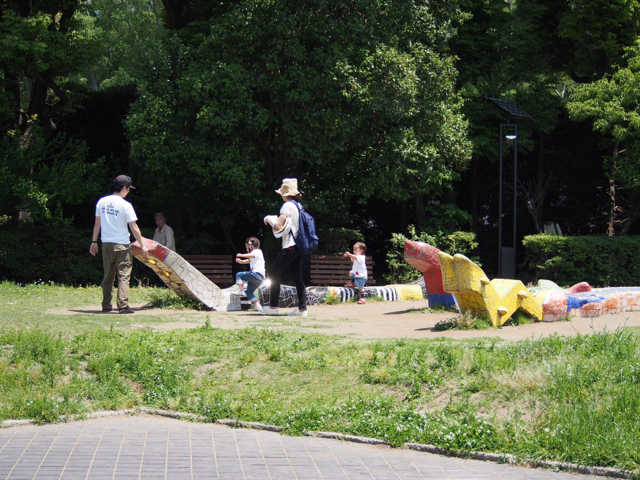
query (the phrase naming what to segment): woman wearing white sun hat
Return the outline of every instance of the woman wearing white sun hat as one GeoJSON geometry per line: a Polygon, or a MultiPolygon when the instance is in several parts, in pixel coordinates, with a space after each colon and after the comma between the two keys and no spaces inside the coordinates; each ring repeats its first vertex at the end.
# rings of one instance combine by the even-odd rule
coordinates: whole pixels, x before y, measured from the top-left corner
{"type": "Polygon", "coordinates": [[[299,229],[299,211],[294,202],[290,202],[302,193],[298,189],[298,183],[296,178],[284,178],[280,189],[275,191],[282,196],[284,203],[281,208],[279,216],[268,216],[264,218],[265,225],[271,225],[276,235],[282,237],[282,248],[273,264],[269,270],[269,277],[271,281],[269,306],[263,307],[263,312],[269,314],[279,314],[278,305],[281,285],[280,277],[285,268],[289,267],[296,288],[298,299],[298,307],[286,315],[307,316],[306,299],[306,287],[304,283],[302,272],[302,264],[303,256],[294,241],[299,229]]]}

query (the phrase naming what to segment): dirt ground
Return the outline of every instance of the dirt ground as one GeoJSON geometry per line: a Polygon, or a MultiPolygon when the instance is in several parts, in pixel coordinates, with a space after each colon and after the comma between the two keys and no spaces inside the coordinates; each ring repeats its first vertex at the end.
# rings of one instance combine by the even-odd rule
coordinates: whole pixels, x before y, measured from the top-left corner
{"type": "MultiPolygon", "coordinates": [[[[428,301],[371,302],[363,305],[351,304],[309,306],[309,317],[288,317],[284,315],[290,309],[280,309],[281,316],[269,316],[250,311],[230,312],[202,312],[191,310],[154,309],[141,304],[131,306],[136,310],[135,318],[150,320],[149,316],[162,316],[164,320],[160,324],[143,322],[138,325],[134,319],[132,327],[162,330],[177,328],[194,328],[202,325],[208,317],[213,327],[233,329],[253,326],[280,329],[292,329],[325,334],[331,334],[365,339],[386,338],[432,338],[441,337],[461,339],[480,337],[498,337],[508,340],[545,337],[554,334],[566,335],[587,334],[604,330],[613,331],[620,327],[631,326],[640,327],[640,311],[627,312],[590,318],[572,317],[571,321],[541,322],[525,325],[484,330],[438,331],[433,328],[438,322],[456,317],[456,313],[423,313],[428,301]],[[167,320],[167,316],[175,317],[175,321],[167,320]]],[[[57,314],[93,314],[107,316],[111,322],[118,313],[101,313],[99,305],[53,312],[57,314]]],[[[133,320],[129,314],[127,321],[133,320]]]]}

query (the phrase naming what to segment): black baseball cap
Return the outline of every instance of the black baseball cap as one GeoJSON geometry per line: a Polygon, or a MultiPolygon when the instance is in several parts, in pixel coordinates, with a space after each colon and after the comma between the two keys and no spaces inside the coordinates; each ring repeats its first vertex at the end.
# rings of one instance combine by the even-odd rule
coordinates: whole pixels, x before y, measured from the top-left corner
{"type": "Polygon", "coordinates": [[[113,180],[114,187],[119,188],[126,186],[132,189],[136,188],[132,186],[130,177],[125,175],[119,175],[113,180]]]}

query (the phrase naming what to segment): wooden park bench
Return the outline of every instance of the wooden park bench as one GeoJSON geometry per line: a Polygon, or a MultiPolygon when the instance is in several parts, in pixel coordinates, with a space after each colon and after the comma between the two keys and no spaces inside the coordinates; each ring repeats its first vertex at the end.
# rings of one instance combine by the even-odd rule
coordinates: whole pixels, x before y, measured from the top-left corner
{"type": "Polygon", "coordinates": [[[183,258],[210,280],[218,286],[225,285],[227,286],[235,283],[235,277],[233,273],[234,258],[233,255],[181,255],[183,258]]]}
{"type": "MultiPolygon", "coordinates": [[[[342,256],[332,255],[310,255],[310,285],[317,285],[343,286],[351,280],[349,272],[352,267],[352,263],[350,259],[342,256]]],[[[373,261],[371,256],[367,256],[366,261],[368,276],[366,284],[368,286],[377,285],[373,276],[373,261]]]]}

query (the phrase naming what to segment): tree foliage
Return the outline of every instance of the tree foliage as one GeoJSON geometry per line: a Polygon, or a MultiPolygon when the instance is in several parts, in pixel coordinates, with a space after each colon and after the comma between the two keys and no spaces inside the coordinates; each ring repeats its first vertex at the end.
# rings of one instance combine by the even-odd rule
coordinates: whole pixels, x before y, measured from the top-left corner
{"type": "Polygon", "coordinates": [[[0,182],[4,194],[0,201],[0,213],[15,216],[19,211],[22,218],[44,224],[57,224],[65,221],[63,206],[82,202],[95,192],[95,175],[101,172],[101,162],[87,162],[87,149],[82,141],[69,141],[62,137],[56,138],[57,125],[62,116],[71,114],[79,108],[85,96],[83,87],[78,82],[78,75],[83,72],[96,49],[95,35],[86,16],[82,12],[83,4],[78,2],[66,2],[54,0],[45,2],[18,1],[2,3],[0,11],[0,67],[2,74],[0,85],[0,117],[3,136],[0,148],[0,182]]]}
{"type": "Polygon", "coordinates": [[[162,39],[165,33],[164,22],[166,16],[159,0],[100,0],[87,9],[87,15],[91,18],[94,34],[99,42],[99,54],[92,58],[90,65],[93,77],[91,86],[92,90],[108,90],[117,87],[143,84],[154,79],[154,73],[162,64],[164,53],[162,39]]]}
{"type": "Polygon", "coordinates": [[[69,224],[72,220],[65,217],[63,206],[80,204],[92,200],[100,190],[105,172],[102,161],[86,163],[87,148],[84,142],[70,141],[61,135],[47,143],[37,126],[26,139],[18,130],[9,132],[0,142],[0,190],[4,193],[0,198],[0,215],[13,215],[16,211],[27,212],[29,219],[41,225],[54,225],[69,224]]]}
{"type": "MultiPolygon", "coordinates": [[[[570,233],[636,232],[640,209],[637,87],[640,0],[461,0],[409,1],[239,0],[231,3],[200,0],[110,0],[80,2],[11,0],[0,3],[0,163],[1,181],[0,215],[27,214],[39,224],[67,223],[81,201],[88,219],[99,186],[123,171],[137,178],[136,207],[146,216],[153,210],[173,210],[187,238],[202,251],[241,245],[247,234],[262,234],[262,215],[276,212],[280,199],[274,192],[283,177],[297,176],[327,245],[350,244],[356,237],[377,245],[381,260],[389,232],[407,233],[409,224],[434,237],[472,223],[487,271],[494,262],[499,200],[498,195],[498,128],[510,119],[487,102],[487,96],[509,99],[534,117],[518,124],[518,208],[517,235],[537,232],[543,219],[554,218],[570,233]]],[[[515,173],[508,161],[504,175],[509,185],[515,173]]]]}
{"type": "Polygon", "coordinates": [[[346,211],[351,198],[383,197],[400,202],[418,195],[437,195],[452,182],[469,159],[469,145],[465,138],[466,123],[460,112],[462,103],[454,88],[456,73],[453,58],[444,51],[458,14],[455,2],[376,2],[268,1],[247,0],[217,6],[207,25],[197,22],[165,40],[167,58],[162,80],[150,83],[134,106],[128,122],[133,157],[171,199],[200,214],[202,221],[230,226],[241,207],[251,214],[266,207],[260,196],[273,199],[272,191],[284,176],[297,176],[307,188],[306,197],[320,212],[346,211]],[[221,208],[207,208],[214,199],[221,208]]]}
{"type": "Polygon", "coordinates": [[[591,122],[593,129],[601,134],[611,154],[604,157],[604,169],[608,172],[611,183],[611,200],[613,204],[611,215],[611,227],[609,233],[613,234],[614,224],[621,226],[620,233],[626,233],[633,222],[640,218],[640,164],[637,160],[640,154],[640,47],[628,49],[628,66],[617,70],[611,75],[592,83],[578,85],[571,95],[567,107],[571,116],[578,120],[587,120],[591,122]],[[624,193],[628,201],[628,210],[621,207],[617,196],[624,193]]]}
{"type": "Polygon", "coordinates": [[[67,82],[68,76],[85,66],[94,52],[95,44],[84,17],[78,13],[82,3],[55,1],[37,2],[20,1],[13,3],[3,3],[0,20],[0,67],[3,72],[2,104],[6,107],[2,112],[6,126],[18,126],[25,135],[38,123],[42,128],[45,138],[49,139],[55,132],[56,120],[60,114],[76,107],[81,99],[80,92],[71,84],[67,82]]]}

